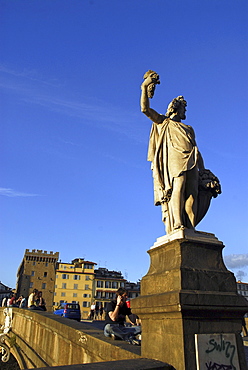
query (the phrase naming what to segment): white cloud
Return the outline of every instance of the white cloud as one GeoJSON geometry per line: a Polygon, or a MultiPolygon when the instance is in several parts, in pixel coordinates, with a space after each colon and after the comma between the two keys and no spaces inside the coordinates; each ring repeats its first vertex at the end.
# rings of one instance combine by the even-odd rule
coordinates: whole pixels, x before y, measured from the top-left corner
{"type": "Polygon", "coordinates": [[[248,266],[248,253],[246,254],[235,254],[224,256],[224,258],[225,262],[229,269],[230,268],[239,268],[248,266]]]}
{"type": "Polygon", "coordinates": [[[45,80],[40,77],[42,76],[39,76],[36,70],[26,69],[21,70],[23,71],[15,70],[14,70],[5,66],[6,65],[0,65],[0,73],[4,74],[5,75],[12,76],[18,78],[25,79],[29,79],[27,80],[38,82],[45,85],[54,86],[59,86],[56,80],[51,81],[45,80]]]}
{"type": "Polygon", "coordinates": [[[16,191],[12,189],[8,188],[0,188],[0,195],[10,197],[31,197],[40,196],[37,194],[24,193],[22,192],[16,191]]]}

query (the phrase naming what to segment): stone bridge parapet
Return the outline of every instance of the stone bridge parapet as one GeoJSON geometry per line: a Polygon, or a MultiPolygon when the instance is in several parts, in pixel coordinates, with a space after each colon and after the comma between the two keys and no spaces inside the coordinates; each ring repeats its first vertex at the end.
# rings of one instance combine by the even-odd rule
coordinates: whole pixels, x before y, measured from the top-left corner
{"type": "Polygon", "coordinates": [[[155,370],[172,370],[173,367],[163,362],[155,360],[140,357],[140,347],[130,345],[122,341],[112,341],[104,336],[102,328],[98,328],[86,323],[78,322],[55,315],[51,313],[25,309],[11,308],[8,320],[6,320],[6,309],[4,314],[4,308],[0,306],[0,326],[7,323],[10,329],[6,331],[4,344],[6,344],[16,359],[21,369],[46,368],[54,367],[59,368],[78,369],[82,367],[89,369],[108,369],[112,366],[113,369],[124,369],[131,368],[137,370],[146,369],[155,370]]]}
{"type": "MultiPolygon", "coordinates": [[[[141,358],[140,353],[140,347],[132,346],[123,342],[116,345],[103,335],[103,331],[81,322],[81,323],[54,315],[50,313],[24,309],[12,308],[12,328],[7,334],[5,341],[11,352],[17,360],[21,369],[79,364],[83,364],[97,362],[101,362],[141,358]]],[[[4,308],[0,308],[0,324],[4,324],[4,308]]]]}

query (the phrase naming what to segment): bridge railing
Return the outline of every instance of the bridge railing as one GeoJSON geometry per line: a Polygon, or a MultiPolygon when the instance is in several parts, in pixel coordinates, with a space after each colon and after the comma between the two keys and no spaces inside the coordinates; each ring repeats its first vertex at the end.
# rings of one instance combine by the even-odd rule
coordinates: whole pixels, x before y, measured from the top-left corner
{"type": "MultiPolygon", "coordinates": [[[[88,326],[88,325],[64,318],[56,316],[51,313],[25,309],[12,308],[13,317],[12,322],[12,327],[7,336],[5,342],[10,348],[11,353],[15,356],[19,364],[20,368],[27,368],[57,366],[121,360],[128,359],[136,359],[141,358],[139,353],[132,352],[133,349],[127,344],[126,348],[114,345],[111,341],[104,337],[102,330],[88,326]]],[[[4,308],[0,308],[0,324],[3,324],[5,319],[4,312],[4,308]]]]}

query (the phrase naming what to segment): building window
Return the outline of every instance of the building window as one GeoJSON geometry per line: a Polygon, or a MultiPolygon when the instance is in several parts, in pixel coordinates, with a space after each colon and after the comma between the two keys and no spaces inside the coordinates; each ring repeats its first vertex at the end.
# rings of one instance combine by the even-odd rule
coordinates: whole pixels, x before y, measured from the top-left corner
{"type": "Polygon", "coordinates": [[[64,266],[64,269],[67,269],[67,266],[64,266]]]}
{"type": "Polygon", "coordinates": [[[65,274],[62,274],[62,279],[69,279],[69,275],[65,274]]]}
{"type": "Polygon", "coordinates": [[[113,289],[117,289],[118,285],[117,282],[113,281],[115,282],[112,282],[112,287],[113,289]]]}
{"type": "Polygon", "coordinates": [[[57,284],[55,284],[55,290],[57,288],[57,284]]]}
{"type": "Polygon", "coordinates": [[[90,280],[90,278],[87,274],[85,278],[86,280],[90,280]]]}
{"type": "Polygon", "coordinates": [[[48,266],[48,262],[46,262],[45,264],[46,268],[48,266]]]}
{"type": "Polygon", "coordinates": [[[74,289],[78,289],[78,284],[74,284],[74,289]]]}
{"type": "Polygon", "coordinates": [[[91,298],[91,294],[83,294],[83,297],[86,298],[91,298]]]}
{"type": "Polygon", "coordinates": [[[84,301],[82,305],[84,307],[90,307],[90,302],[84,301]]]}
{"type": "Polygon", "coordinates": [[[34,267],[36,264],[35,260],[33,263],[34,267]]]}
{"type": "Polygon", "coordinates": [[[66,289],[66,283],[62,283],[62,289],[66,289]]]}
{"type": "Polygon", "coordinates": [[[56,294],[58,293],[54,292],[54,296],[58,295],[56,294]]]}
{"type": "Polygon", "coordinates": [[[73,297],[77,297],[77,293],[73,293],[73,297]]]}
{"type": "Polygon", "coordinates": [[[85,290],[89,290],[89,285],[86,284],[85,286],[85,290]]]}
{"type": "Polygon", "coordinates": [[[93,267],[93,265],[89,264],[84,264],[84,268],[87,269],[92,269],[93,267]]]}
{"type": "Polygon", "coordinates": [[[105,298],[108,299],[109,297],[109,292],[106,292],[105,294],[105,298]]]}
{"type": "Polygon", "coordinates": [[[125,284],[126,283],[122,282],[120,283],[120,287],[124,288],[125,286],[125,284]]]}
{"type": "Polygon", "coordinates": [[[35,275],[35,271],[31,271],[31,276],[34,276],[35,275]]]}
{"type": "Polygon", "coordinates": [[[30,282],[29,288],[33,288],[33,282],[30,282]]]}
{"type": "Polygon", "coordinates": [[[61,297],[65,297],[66,295],[66,293],[65,292],[61,292],[61,297]]]}
{"type": "Polygon", "coordinates": [[[103,281],[97,281],[97,287],[102,288],[103,288],[103,281]]]}
{"type": "Polygon", "coordinates": [[[46,283],[42,283],[42,289],[46,289],[46,283]]]}
{"type": "Polygon", "coordinates": [[[74,275],[74,280],[80,280],[80,275],[74,275]]]}
{"type": "Polygon", "coordinates": [[[47,277],[47,272],[44,272],[44,277],[47,277]]]}

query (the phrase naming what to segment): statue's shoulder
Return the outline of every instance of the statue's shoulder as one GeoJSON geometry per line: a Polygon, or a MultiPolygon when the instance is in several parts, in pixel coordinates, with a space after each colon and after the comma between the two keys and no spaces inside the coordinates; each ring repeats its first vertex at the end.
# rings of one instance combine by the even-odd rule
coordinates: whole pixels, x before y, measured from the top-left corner
{"type": "Polygon", "coordinates": [[[193,127],[190,125],[186,124],[183,122],[178,122],[179,125],[189,130],[192,130],[193,132],[193,127]]]}
{"type": "Polygon", "coordinates": [[[162,117],[164,118],[162,124],[164,125],[168,125],[171,121],[169,117],[165,116],[162,117]]]}

